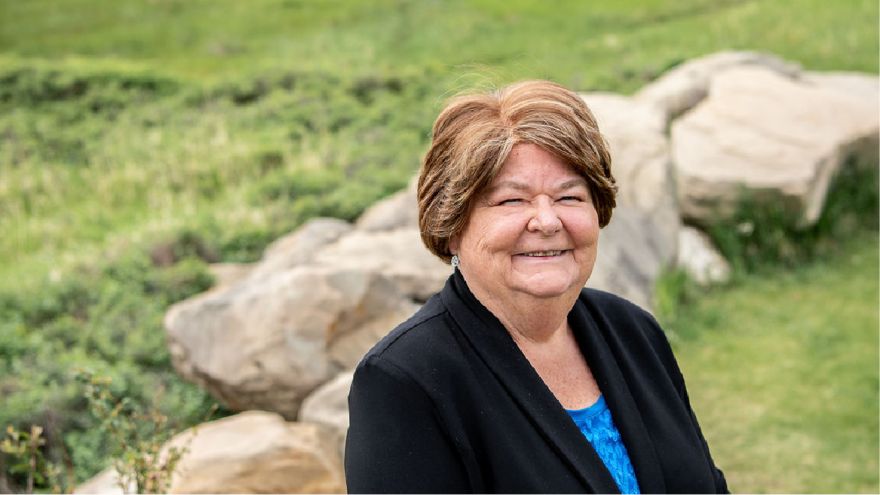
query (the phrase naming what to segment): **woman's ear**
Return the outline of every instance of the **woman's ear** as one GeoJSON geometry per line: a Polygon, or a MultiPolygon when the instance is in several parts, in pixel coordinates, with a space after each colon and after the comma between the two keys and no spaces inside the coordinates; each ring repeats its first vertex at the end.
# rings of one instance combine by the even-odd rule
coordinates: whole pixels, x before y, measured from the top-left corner
{"type": "Polygon", "coordinates": [[[457,255],[459,251],[460,241],[460,236],[458,233],[450,237],[448,245],[449,251],[451,255],[457,255]]]}

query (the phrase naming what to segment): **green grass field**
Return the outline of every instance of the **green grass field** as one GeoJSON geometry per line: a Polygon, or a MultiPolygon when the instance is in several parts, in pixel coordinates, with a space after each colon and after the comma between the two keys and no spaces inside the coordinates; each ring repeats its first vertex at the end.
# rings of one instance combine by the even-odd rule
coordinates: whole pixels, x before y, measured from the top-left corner
{"type": "Polygon", "coordinates": [[[745,493],[876,493],[878,489],[878,399],[878,303],[880,299],[877,236],[860,236],[833,258],[788,272],[781,271],[750,277],[730,288],[714,290],[683,307],[676,321],[673,343],[688,384],[690,395],[717,463],[723,468],[733,491],[745,493]]]}
{"type": "MultiPolygon", "coordinates": [[[[651,0],[532,2],[521,0],[256,0],[0,0],[0,401],[0,424],[57,426],[48,450],[57,457],[62,439],[85,479],[105,465],[112,452],[86,411],[68,369],[85,365],[114,378],[114,392],[151,405],[156,387],[166,387],[162,406],[181,428],[197,422],[213,401],[172,373],[160,318],[169,304],[209,287],[206,261],[255,261],[268,243],[318,214],[352,219],[378,199],[406,185],[427,146],[431,124],[445,98],[460,89],[533,77],[550,78],[580,91],[601,90],[629,94],[684,60],[725,49],[769,51],[810,69],[879,72],[877,0],[830,2],[815,0],[651,0]],[[170,250],[179,263],[161,267],[149,255],[158,249],[170,250]]],[[[688,300],[677,308],[673,328],[701,420],[734,491],[877,491],[877,246],[861,238],[876,236],[876,224],[846,245],[865,265],[852,266],[853,255],[823,257],[813,265],[769,275],[746,275],[733,287],[688,300]]]]}

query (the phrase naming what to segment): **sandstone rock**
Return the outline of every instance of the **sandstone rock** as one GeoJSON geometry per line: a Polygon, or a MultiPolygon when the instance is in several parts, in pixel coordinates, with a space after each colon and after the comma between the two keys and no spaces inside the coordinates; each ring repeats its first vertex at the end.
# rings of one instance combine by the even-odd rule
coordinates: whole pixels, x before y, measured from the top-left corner
{"type": "Polygon", "coordinates": [[[216,398],[235,411],[260,409],[278,412],[288,419],[295,418],[301,401],[311,391],[346,367],[351,367],[381,337],[379,328],[385,333],[414,312],[414,305],[400,293],[392,281],[376,273],[345,268],[300,266],[259,280],[251,277],[226,290],[210,292],[172,306],[165,319],[169,347],[175,368],[182,377],[204,387],[216,398]]]}
{"type": "Polygon", "coordinates": [[[340,455],[344,455],[345,441],[349,424],[348,396],[353,376],[353,371],[347,371],[341,373],[334,378],[317,389],[305,399],[299,414],[299,421],[324,424],[331,428],[335,433],[340,455]]]}
{"type": "Polygon", "coordinates": [[[712,77],[732,67],[743,66],[761,67],[787,77],[796,77],[800,72],[800,67],[773,55],[764,53],[743,51],[723,51],[688,61],[672,69],[636,93],[635,98],[644,102],[656,105],[666,116],[667,120],[675,118],[698,104],[708,93],[709,84],[712,77]]]}
{"type": "Polygon", "coordinates": [[[852,72],[822,72],[804,71],[798,79],[805,84],[839,92],[863,99],[866,106],[872,106],[876,108],[880,102],[880,79],[877,75],[852,72]]]}
{"type": "Polygon", "coordinates": [[[250,275],[254,268],[254,264],[242,263],[214,263],[209,266],[209,271],[215,279],[214,288],[228,287],[234,284],[250,275]]]}
{"type": "Polygon", "coordinates": [[[452,269],[429,252],[422,243],[418,228],[403,228],[398,230],[374,232],[355,231],[324,249],[315,256],[315,264],[324,266],[344,267],[363,270],[375,271],[395,281],[402,292],[409,297],[418,301],[424,301],[442,288],[452,269]]]}
{"type": "Polygon", "coordinates": [[[402,228],[418,228],[417,185],[418,174],[410,180],[408,187],[377,203],[365,211],[358,219],[355,225],[357,229],[369,232],[394,230],[402,228]]]}
{"type": "Polygon", "coordinates": [[[125,493],[136,493],[136,485],[131,483],[124,492],[118,484],[118,475],[115,468],[111,467],[102,471],[90,479],[76,487],[73,493],[80,494],[121,495],[125,493]]]}
{"type": "Polygon", "coordinates": [[[259,411],[250,411],[238,415],[199,425],[195,431],[190,430],[174,437],[166,447],[185,447],[189,450],[183,455],[173,476],[170,493],[344,493],[346,489],[341,460],[335,446],[333,435],[329,428],[318,424],[285,422],[280,415],[259,411]]]}
{"type": "Polygon", "coordinates": [[[667,137],[665,115],[654,105],[623,96],[604,93],[589,93],[582,96],[594,113],[601,131],[609,145],[612,158],[612,171],[618,185],[618,204],[648,215],[659,228],[658,243],[661,259],[668,262],[674,260],[680,222],[676,202],[674,181],[667,137]]]}
{"type": "Polygon", "coordinates": [[[730,213],[744,187],[766,200],[782,202],[800,214],[800,225],[813,224],[822,211],[829,184],[843,162],[850,156],[868,153],[876,156],[878,129],[878,108],[866,106],[864,100],[840,92],[798,82],[762,68],[737,68],[728,70],[712,79],[710,96],[694,109],[673,123],[671,130],[672,152],[676,169],[679,206],[682,217],[699,225],[712,221],[716,213],[722,216],[730,213]]]}
{"type": "Polygon", "coordinates": [[[609,225],[602,230],[600,235],[597,260],[592,274],[585,286],[599,289],[619,295],[631,301],[648,311],[652,310],[655,282],[662,270],[669,262],[665,258],[662,242],[663,234],[647,214],[621,206],[616,209],[609,225]]]}
{"type": "Polygon", "coordinates": [[[395,311],[384,314],[378,314],[369,320],[358,325],[357,330],[338,335],[327,349],[327,355],[331,362],[342,368],[354,368],[360,361],[365,353],[392,329],[405,320],[419,309],[420,305],[405,299],[395,311]]]}
{"type": "Polygon", "coordinates": [[[331,218],[316,218],[309,221],[293,232],[275,241],[266,248],[263,258],[255,267],[250,276],[257,278],[273,275],[288,269],[311,262],[316,254],[327,245],[331,244],[354,228],[351,224],[342,220],[331,218]]]}
{"type": "Polygon", "coordinates": [[[730,266],[726,259],[719,253],[708,236],[704,233],[692,227],[683,226],[679,234],[679,241],[678,266],[684,269],[693,280],[702,285],[708,285],[714,283],[723,283],[728,281],[730,276],[730,266]]]}

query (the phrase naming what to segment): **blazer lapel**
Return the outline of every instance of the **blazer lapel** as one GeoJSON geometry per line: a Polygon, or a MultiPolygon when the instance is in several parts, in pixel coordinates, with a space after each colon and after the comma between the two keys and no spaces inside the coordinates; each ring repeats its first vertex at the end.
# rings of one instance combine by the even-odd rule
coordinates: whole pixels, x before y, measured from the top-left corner
{"type": "Polygon", "coordinates": [[[580,347],[603,394],[629,454],[642,493],[665,493],[666,489],[663,475],[657,455],[649,433],[646,428],[627,382],[624,378],[609,346],[598,326],[583,304],[579,301],[568,318],[580,347]]]}
{"type": "Polygon", "coordinates": [[[601,459],[561,405],[522,353],[500,321],[473,296],[460,273],[456,270],[449,285],[440,295],[465,337],[532,423],[562,460],[584,485],[585,490],[597,493],[618,493],[619,489],[601,459]]]}

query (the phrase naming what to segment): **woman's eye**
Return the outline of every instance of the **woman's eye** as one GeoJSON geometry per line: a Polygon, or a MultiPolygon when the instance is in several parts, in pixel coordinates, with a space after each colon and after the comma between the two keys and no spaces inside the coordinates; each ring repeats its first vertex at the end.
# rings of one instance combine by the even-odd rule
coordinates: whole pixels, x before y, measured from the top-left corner
{"type": "Polygon", "coordinates": [[[584,200],[579,196],[566,196],[559,199],[562,201],[575,201],[579,202],[584,200]]]}
{"type": "Polygon", "coordinates": [[[501,205],[508,204],[514,204],[520,202],[524,201],[523,200],[519,198],[510,198],[502,200],[497,204],[501,205]]]}

